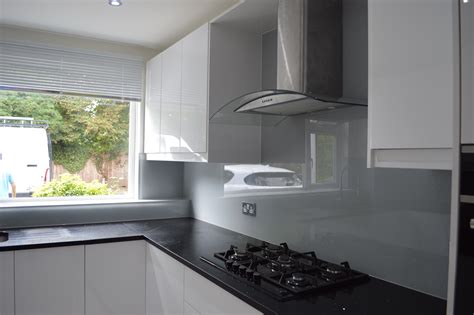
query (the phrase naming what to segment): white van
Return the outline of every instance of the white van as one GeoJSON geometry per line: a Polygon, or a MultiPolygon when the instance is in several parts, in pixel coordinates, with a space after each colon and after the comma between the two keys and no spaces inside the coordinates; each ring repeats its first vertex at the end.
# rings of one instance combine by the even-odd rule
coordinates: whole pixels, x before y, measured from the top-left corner
{"type": "Polygon", "coordinates": [[[22,197],[29,196],[40,186],[51,179],[51,149],[49,135],[47,131],[47,123],[40,121],[36,121],[32,118],[18,117],[0,117],[0,153],[3,166],[7,168],[14,178],[17,188],[17,196],[22,197]]]}

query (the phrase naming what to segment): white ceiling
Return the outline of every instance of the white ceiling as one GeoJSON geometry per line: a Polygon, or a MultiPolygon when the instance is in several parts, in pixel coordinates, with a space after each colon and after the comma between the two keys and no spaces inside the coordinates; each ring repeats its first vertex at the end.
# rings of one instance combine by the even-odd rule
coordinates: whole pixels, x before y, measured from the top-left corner
{"type": "Polygon", "coordinates": [[[108,6],[108,0],[0,0],[0,24],[16,26],[54,32],[137,45],[157,49],[165,48],[197,27],[216,16],[238,2],[238,0],[123,0],[123,5],[119,7],[108,6]]]}

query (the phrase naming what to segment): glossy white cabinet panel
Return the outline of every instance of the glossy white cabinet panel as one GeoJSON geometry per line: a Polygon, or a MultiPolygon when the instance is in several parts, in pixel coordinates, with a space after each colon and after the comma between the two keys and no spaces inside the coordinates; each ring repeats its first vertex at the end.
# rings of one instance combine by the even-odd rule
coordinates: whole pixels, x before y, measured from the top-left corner
{"type": "MultiPolygon", "coordinates": [[[[419,0],[405,1],[383,0],[369,0],[369,133],[368,138],[373,167],[377,165],[378,149],[402,150],[444,149],[449,153],[453,142],[453,110],[456,97],[455,76],[455,35],[454,8],[452,0],[439,0],[431,1],[419,0]]],[[[448,162],[443,168],[450,168],[452,162],[448,162]]],[[[430,168],[429,164],[425,167],[421,164],[421,168],[430,168]]],[[[409,162],[410,155],[405,159],[409,162]]],[[[398,167],[395,162],[393,167],[398,167]]]]}
{"type": "Polygon", "coordinates": [[[159,152],[160,148],[161,124],[161,119],[155,119],[155,117],[160,117],[161,113],[162,69],[162,55],[158,55],[147,63],[146,93],[145,112],[145,125],[144,148],[145,152],[159,152]]]}
{"type": "Polygon", "coordinates": [[[60,247],[15,251],[15,315],[84,315],[84,246],[70,246],[68,247],[60,247]]]}
{"type": "Polygon", "coordinates": [[[86,303],[85,312],[86,315],[145,315],[145,265],[146,249],[144,241],[129,241],[124,242],[97,244],[85,246],[85,299],[86,303]]]}
{"type": "Polygon", "coordinates": [[[146,262],[146,315],[163,315],[167,314],[172,315],[179,314],[183,314],[184,282],[184,266],[180,263],[154,246],[147,243],[146,262]]]}
{"type": "Polygon", "coordinates": [[[461,68],[461,82],[462,88],[461,105],[461,143],[466,144],[474,144],[474,82],[473,78],[474,66],[474,3],[471,1],[467,2],[461,1],[460,3],[461,51],[461,59],[462,63],[461,68]]]}
{"type": "Polygon", "coordinates": [[[181,152],[201,153],[205,153],[207,150],[207,108],[199,104],[187,104],[183,103],[181,106],[181,152]]]}
{"type": "Polygon", "coordinates": [[[184,314],[187,315],[199,315],[201,314],[190,305],[186,302],[184,302],[184,314]]]}
{"type": "Polygon", "coordinates": [[[203,277],[185,266],[185,282],[184,298],[186,303],[187,303],[201,315],[207,314],[240,315],[263,314],[254,308],[203,277]]]}
{"type": "Polygon", "coordinates": [[[181,103],[181,148],[182,152],[193,152],[202,153],[207,151],[207,119],[208,89],[208,69],[209,47],[209,25],[205,24],[187,36],[183,40],[182,78],[181,103]]]}
{"type": "MultiPolygon", "coordinates": [[[[257,10],[263,16],[269,12],[255,1],[244,1],[222,16],[198,28],[159,55],[162,56],[162,95],[161,114],[151,113],[152,117],[145,117],[148,124],[159,120],[161,125],[160,149],[154,150],[153,144],[145,147],[146,159],[153,160],[234,163],[257,163],[261,162],[260,143],[260,125],[242,124],[240,120],[212,121],[210,117],[234,98],[262,89],[262,28],[247,25],[248,13],[257,10]],[[181,76],[177,77],[178,72],[181,76]]],[[[150,139],[145,139],[145,143],[154,143],[150,139]]],[[[154,71],[148,67],[146,71],[154,71]]]]}
{"type": "Polygon", "coordinates": [[[8,252],[0,252],[0,315],[14,315],[14,254],[13,250],[8,252]]]}
{"type": "Polygon", "coordinates": [[[182,71],[182,62],[183,44],[181,40],[174,45],[162,53],[162,104],[161,115],[155,119],[160,119],[161,129],[160,152],[180,152],[181,122],[181,93],[182,71]]]}

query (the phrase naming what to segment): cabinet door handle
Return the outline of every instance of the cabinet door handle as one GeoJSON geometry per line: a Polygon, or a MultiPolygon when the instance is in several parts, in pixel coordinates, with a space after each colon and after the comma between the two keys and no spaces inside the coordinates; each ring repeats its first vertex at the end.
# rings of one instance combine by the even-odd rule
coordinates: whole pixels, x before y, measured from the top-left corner
{"type": "Polygon", "coordinates": [[[473,218],[471,219],[470,220],[470,229],[474,230],[474,218],[473,218]]]}

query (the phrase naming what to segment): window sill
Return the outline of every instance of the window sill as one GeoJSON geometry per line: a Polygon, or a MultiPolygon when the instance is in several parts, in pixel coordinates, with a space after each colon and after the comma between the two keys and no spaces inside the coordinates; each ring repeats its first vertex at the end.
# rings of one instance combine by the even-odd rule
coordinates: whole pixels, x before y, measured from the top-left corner
{"type": "Polygon", "coordinates": [[[66,206],[89,205],[119,204],[153,203],[160,202],[166,202],[169,200],[142,200],[126,196],[123,197],[113,198],[90,199],[92,198],[85,199],[79,198],[73,200],[71,199],[62,200],[58,198],[45,198],[46,200],[39,199],[33,200],[20,200],[22,199],[4,201],[0,201],[0,208],[14,208],[33,207],[56,206],[66,206]]]}

